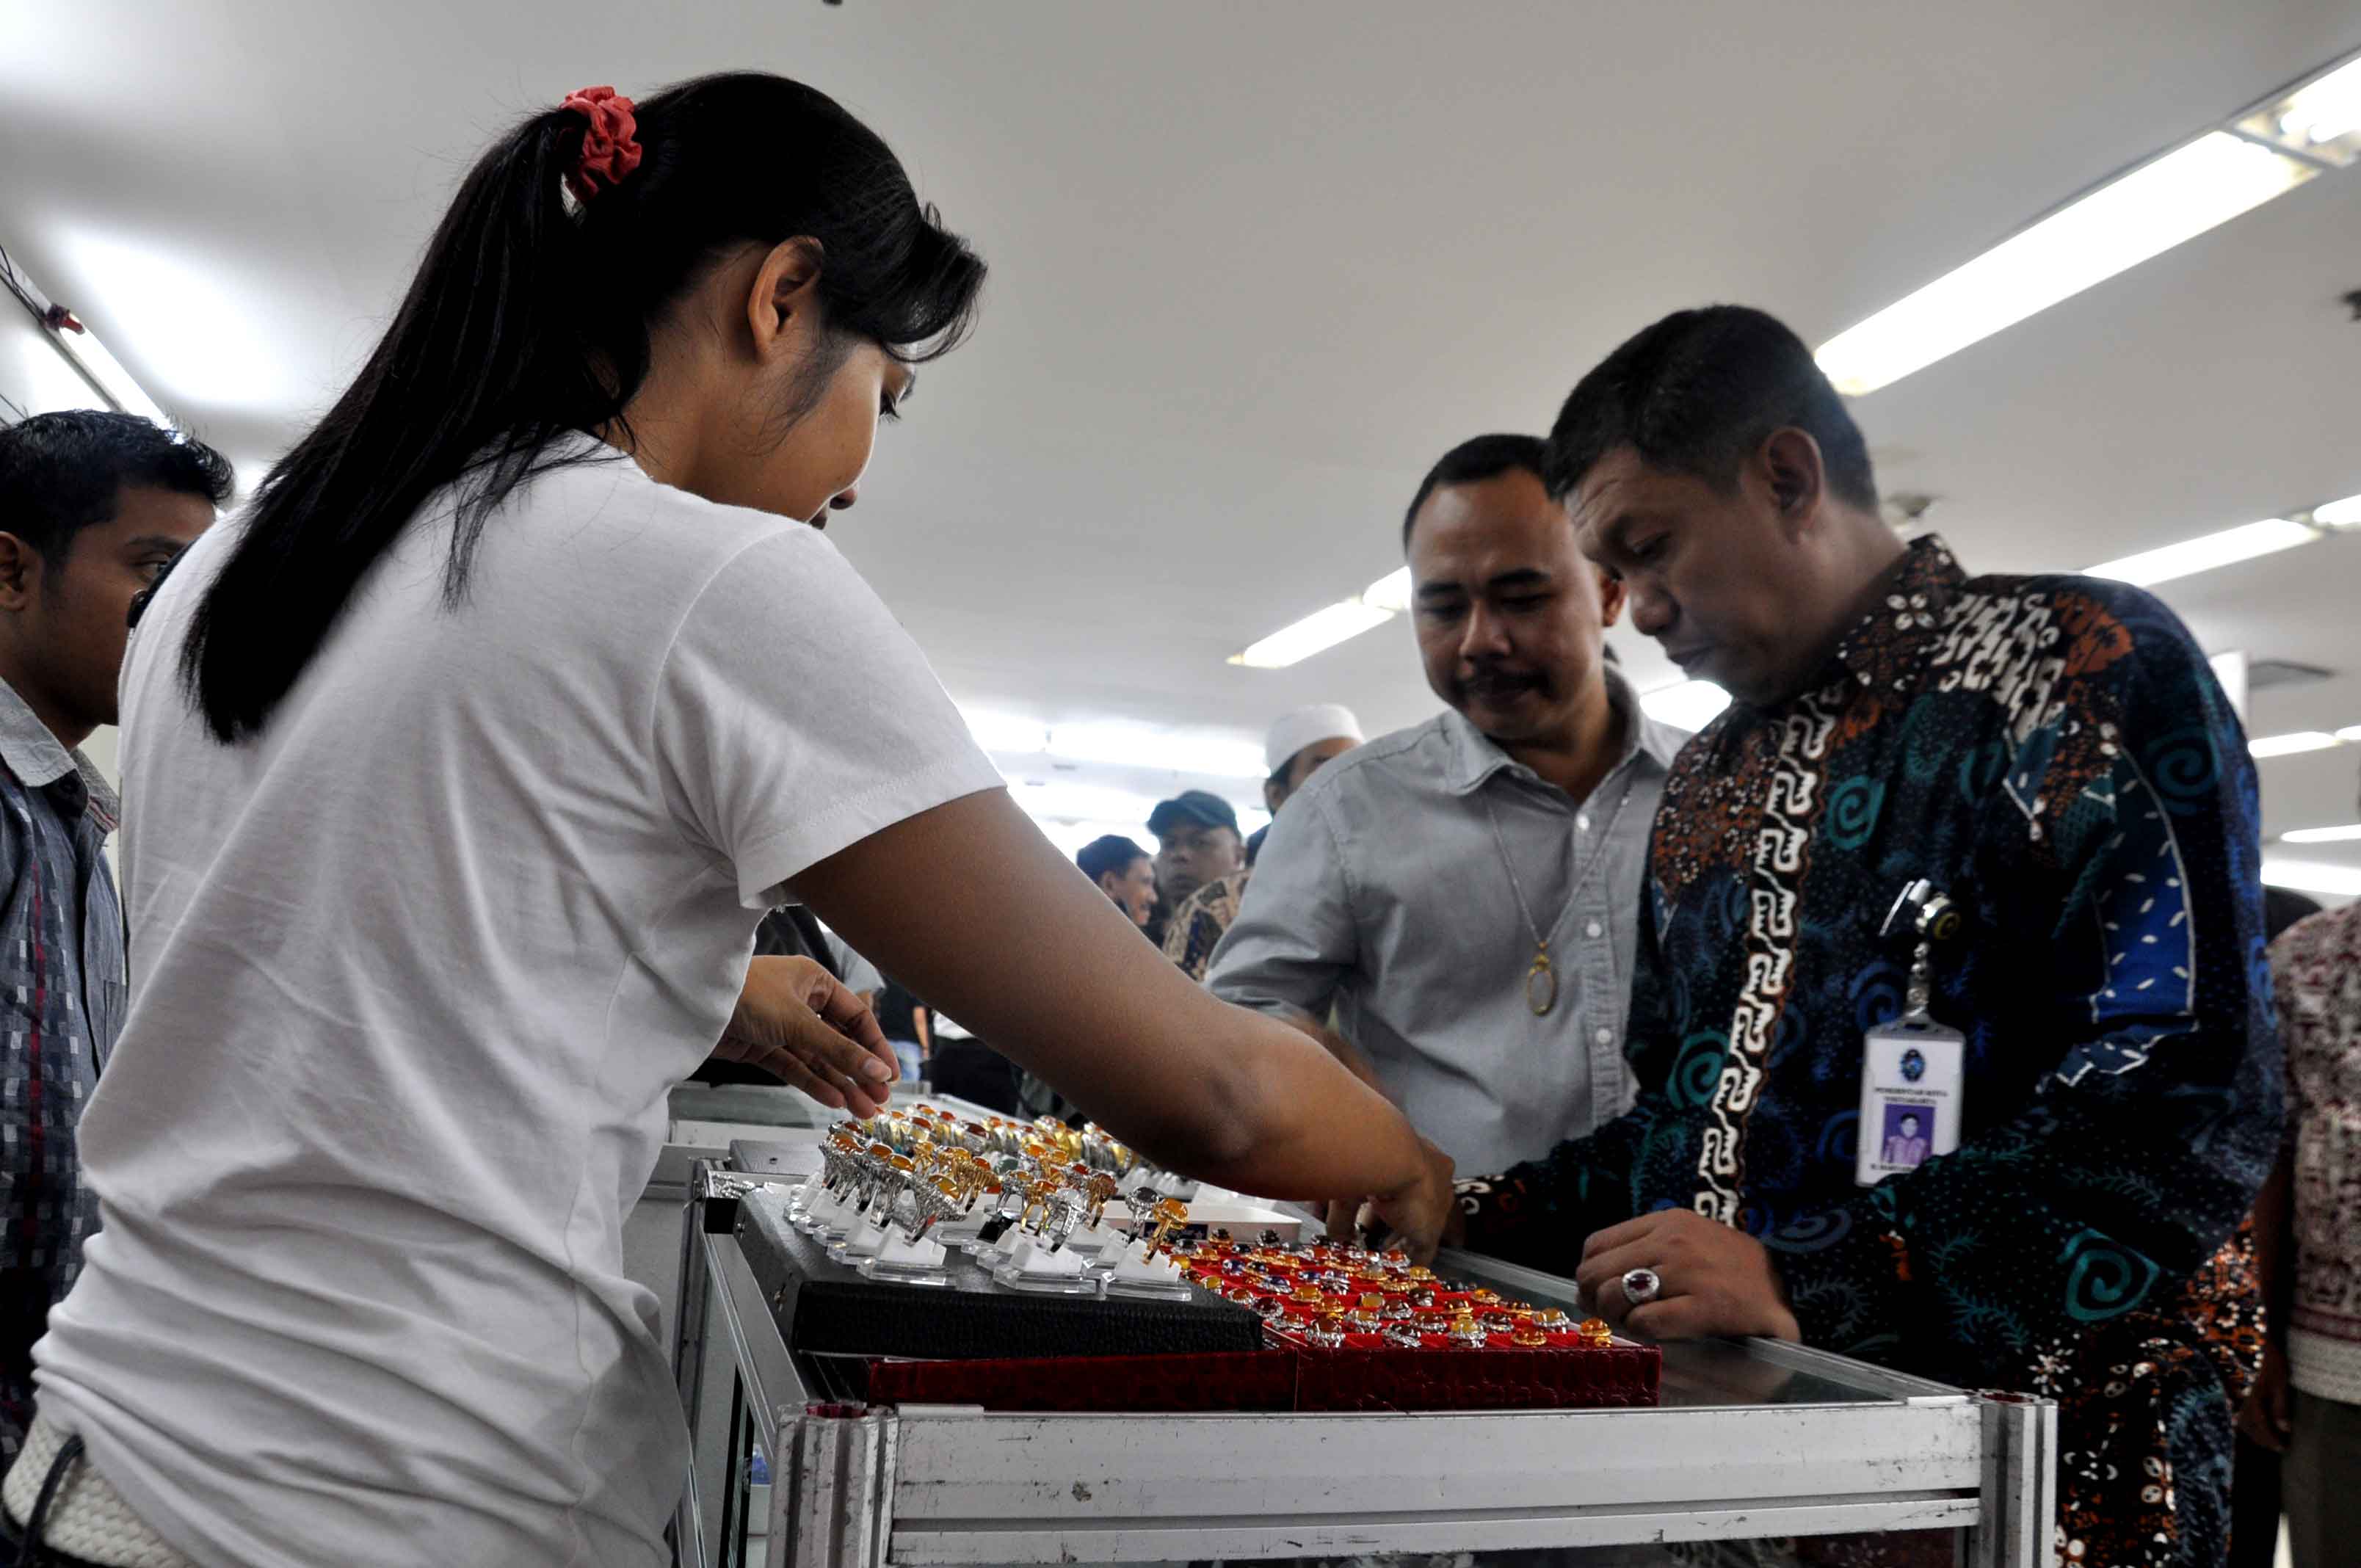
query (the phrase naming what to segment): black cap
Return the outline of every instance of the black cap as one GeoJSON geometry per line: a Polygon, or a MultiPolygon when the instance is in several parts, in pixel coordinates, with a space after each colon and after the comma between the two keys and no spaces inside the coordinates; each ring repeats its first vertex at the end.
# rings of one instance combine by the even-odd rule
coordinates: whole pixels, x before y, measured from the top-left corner
{"type": "Polygon", "coordinates": [[[1151,814],[1147,826],[1150,833],[1159,838],[1166,837],[1182,819],[1192,821],[1202,826],[1225,828],[1234,832],[1239,831],[1235,810],[1228,802],[1205,790],[1187,790],[1175,797],[1159,803],[1151,814]]]}

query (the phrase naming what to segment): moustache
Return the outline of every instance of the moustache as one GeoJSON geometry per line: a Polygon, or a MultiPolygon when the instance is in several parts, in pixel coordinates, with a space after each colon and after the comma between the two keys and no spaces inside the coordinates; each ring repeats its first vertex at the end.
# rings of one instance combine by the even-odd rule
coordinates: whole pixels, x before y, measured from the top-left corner
{"type": "Polygon", "coordinates": [[[1474,674],[1458,679],[1455,684],[1462,697],[1495,702],[1511,700],[1529,692],[1547,692],[1551,684],[1543,673],[1513,671],[1492,666],[1479,666],[1474,674]]]}

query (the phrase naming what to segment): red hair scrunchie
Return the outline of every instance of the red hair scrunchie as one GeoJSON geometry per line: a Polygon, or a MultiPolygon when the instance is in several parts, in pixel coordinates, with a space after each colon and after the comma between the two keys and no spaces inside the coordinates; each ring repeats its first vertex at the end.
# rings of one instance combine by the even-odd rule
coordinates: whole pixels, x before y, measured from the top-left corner
{"type": "Polygon", "coordinates": [[[636,126],[633,100],[619,95],[611,86],[593,86],[572,93],[563,100],[560,108],[582,114],[588,122],[577,167],[566,176],[567,186],[578,202],[587,203],[603,187],[611,188],[638,168],[644,153],[635,138],[636,126]]]}

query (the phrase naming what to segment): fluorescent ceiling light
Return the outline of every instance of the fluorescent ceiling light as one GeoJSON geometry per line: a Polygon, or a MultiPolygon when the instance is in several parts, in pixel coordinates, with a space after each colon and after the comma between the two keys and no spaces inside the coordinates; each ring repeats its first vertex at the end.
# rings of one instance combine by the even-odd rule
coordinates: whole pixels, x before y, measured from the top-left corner
{"type": "Polygon", "coordinates": [[[2335,737],[2339,741],[2361,743],[2361,725],[2341,728],[2335,733],[2335,737]]]}
{"type": "Polygon", "coordinates": [[[2336,140],[2361,129],[2361,60],[2356,60],[2291,93],[2278,117],[2280,131],[2315,145],[2336,140]]]}
{"type": "Polygon", "coordinates": [[[1343,601],[1315,612],[1252,644],[1229,662],[1257,668],[1285,668],[1389,620],[1390,612],[1356,598],[1343,601]]]}
{"type": "Polygon", "coordinates": [[[174,422],[128,373],[93,333],[84,330],[60,329],[53,333],[54,339],[121,411],[145,418],[170,429],[174,422]]]}
{"type": "Polygon", "coordinates": [[[2334,748],[2340,744],[2338,736],[2322,731],[2311,730],[2255,739],[2250,741],[2250,753],[2257,759],[2282,756],[2334,748]]]}
{"type": "Polygon", "coordinates": [[[1817,350],[1817,361],[1839,391],[1855,397],[1882,388],[2293,189],[2320,171],[2317,167],[2224,131],[2213,131],[2109,182],[1829,340],[1817,350]]]}
{"type": "Polygon", "coordinates": [[[2268,885],[2311,893],[2361,897],[2361,868],[2329,863],[2265,858],[2262,865],[2260,881],[2268,885]]]}
{"type": "Polygon", "coordinates": [[[2086,574],[2146,587],[2311,543],[2320,536],[2316,530],[2290,519],[2270,519],[2232,528],[2094,565],[2086,574]]]}
{"type": "Polygon", "coordinates": [[[2312,511],[2312,519],[2317,523],[2335,527],[2361,526],[2361,493],[2319,507],[2312,511]]]}
{"type": "Polygon", "coordinates": [[[1268,773],[1259,746],[1216,733],[1167,729],[1131,723],[1107,722],[1051,726],[1046,748],[1048,754],[1060,759],[1246,779],[1263,779],[1268,773]]]}
{"type": "Polygon", "coordinates": [[[1369,585],[1360,597],[1362,604],[1391,613],[1405,613],[1411,608],[1411,579],[1410,569],[1405,565],[1369,585]]]}
{"type": "Polygon", "coordinates": [[[2361,159],[2361,58],[2324,73],[2238,121],[2237,127],[2242,133],[2278,144],[2301,155],[2345,167],[2361,159]]]}
{"type": "Polygon", "coordinates": [[[2336,826],[2295,829],[2280,835],[2282,841],[2292,843],[2312,843],[2361,841],[2361,823],[2336,826]]]}
{"type": "Polygon", "coordinates": [[[1726,690],[1708,681],[1690,680],[1643,694],[1640,700],[1644,712],[1660,722],[1692,732],[1701,729],[1728,706],[1731,700],[1726,690]]]}

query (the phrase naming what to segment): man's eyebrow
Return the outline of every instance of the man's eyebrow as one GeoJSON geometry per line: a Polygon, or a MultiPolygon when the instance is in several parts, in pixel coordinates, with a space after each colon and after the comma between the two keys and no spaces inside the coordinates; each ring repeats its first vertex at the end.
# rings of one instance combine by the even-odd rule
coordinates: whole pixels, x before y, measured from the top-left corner
{"type": "Polygon", "coordinates": [[[187,547],[187,542],[172,536],[153,535],[136,537],[128,542],[127,548],[136,551],[158,549],[171,553],[178,553],[187,547]]]}
{"type": "Polygon", "coordinates": [[[1494,590],[1521,587],[1547,586],[1552,580],[1547,572],[1536,567],[1521,567],[1496,575],[1488,580],[1487,588],[1494,590]]]}

